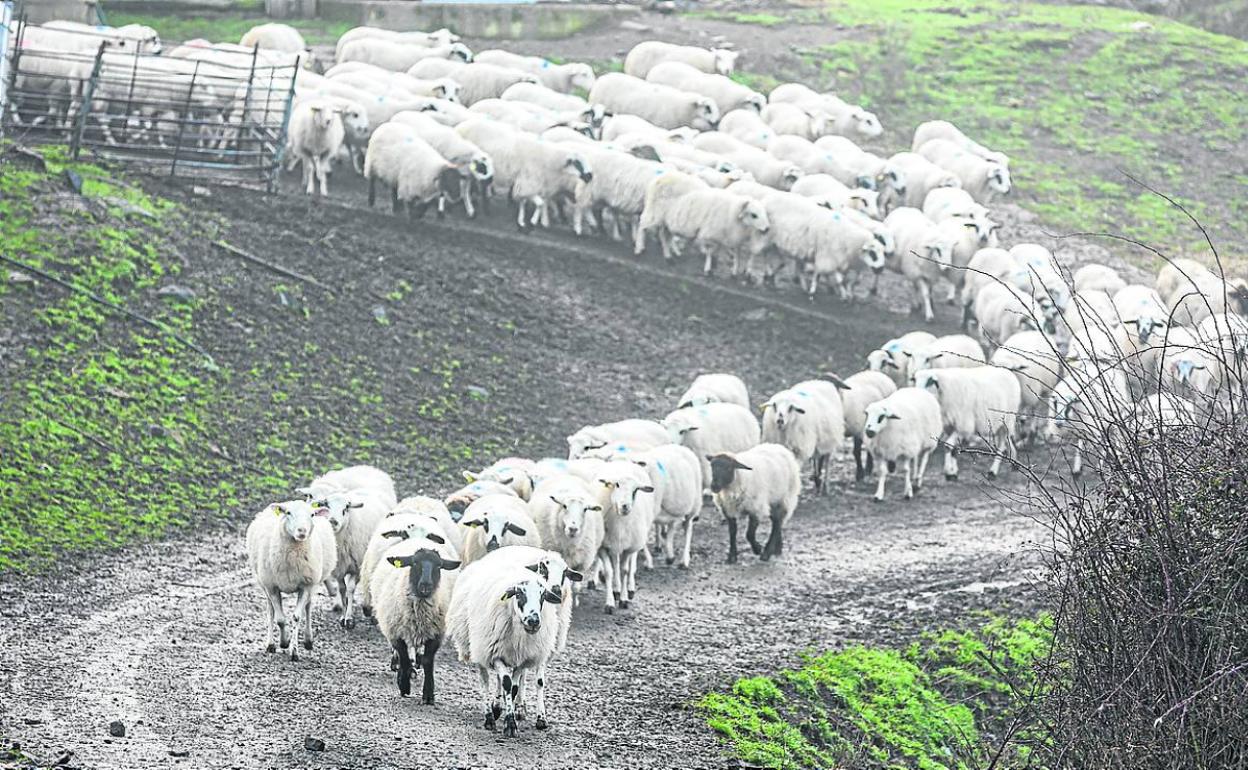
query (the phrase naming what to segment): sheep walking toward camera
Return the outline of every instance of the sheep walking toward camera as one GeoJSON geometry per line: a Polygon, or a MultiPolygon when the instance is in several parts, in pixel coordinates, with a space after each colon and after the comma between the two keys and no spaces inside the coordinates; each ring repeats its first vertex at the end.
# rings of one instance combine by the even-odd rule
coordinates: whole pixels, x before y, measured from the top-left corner
{"type": "Polygon", "coordinates": [[[716,506],[724,516],[729,526],[729,543],[728,564],[737,562],[737,540],[738,520],[742,515],[747,518],[746,539],[754,553],[764,561],[781,554],[783,549],[783,526],[791,517],[799,500],[801,488],[801,467],[791,451],[782,445],[766,443],[741,452],[709,454],[705,456],[711,468],[711,489],[716,506]],[[771,520],[771,529],[766,545],[759,544],[756,535],[759,522],[765,517],[771,520]]]}
{"type": "Polygon", "coordinates": [[[878,503],[884,500],[887,477],[900,464],[905,484],[904,498],[911,499],[921,489],[928,461],[937,446],[943,430],[940,404],[930,392],[914,387],[903,387],[886,397],[869,405],[866,410],[864,428],[865,448],[870,455],[879,478],[874,498],[878,503]]]}
{"type": "Polygon", "coordinates": [[[845,436],[844,416],[840,390],[850,387],[833,374],[826,380],[813,380],[801,382],[772,396],[761,407],[763,416],[761,437],[763,442],[782,445],[791,451],[801,467],[811,462],[813,484],[817,494],[824,494],[830,459],[839,452],[845,436]]]}
{"type": "Polygon", "coordinates": [[[313,634],[311,619],[311,605],[316,586],[326,582],[332,577],[337,560],[337,549],[331,528],[312,505],[304,501],[290,501],[268,506],[257,514],[247,530],[246,538],[249,563],[258,586],[268,600],[266,652],[275,653],[279,642],[282,650],[289,648],[291,661],[298,661],[298,637],[292,645],[282,604],[282,594],[297,595],[294,617],[305,649],[312,650],[313,634]],[[275,629],[279,638],[275,642],[275,629]]]}
{"type": "Polygon", "coordinates": [[[733,403],[748,409],[750,406],[747,387],[742,379],[736,375],[724,373],[710,373],[697,376],[688,388],[677,401],[677,409],[715,403],[733,403]]]}
{"type": "MultiPolygon", "coordinates": [[[[630,452],[619,455],[617,459],[629,461],[645,470],[649,476],[656,502],[655,529],[662,543],[665,560],[668,566],[676,562],[675,541],[678,527],[683,529],[683,544],[678,566],[688,570],[694,522],[702,509],[704,483],[700,464],[697,455],[687,447],[670,444],[639,452],[630,452]]],[[[648,548],[644,552],[649,569],[654,565],[648,548]]]]}
{"type": "Polygon", "coordinates": [[[331,161],[344,144],[346,134],[337,105],[325,100],[299,102],[294,108],[290,118],[289,135],[289,149],[292,160],[301,162],[306,195],[313,195],[319,184],[319,192],[322,197],[328,197],[328,180],[331,170],[331,161]]]}
{"type": "Polygon", "coordinates": [[[1019,434],[1029,440],[1037,438],[1047,411],[1050,395],[1060,378],[1062,370],[1062,361],[1052,342],[1042,331],[1023,331],[1010,336],[993,354],[990,360],[991,365],[1013,372],[1020,384],[1019,434]]]}
{"type": "Polygon", "coordinates": [[[914,331],[888,341],[879,348],[869,353],[867,357],[868,369],[886,374],[899,388],[910,384],[910,363],[913,353],[936,340],[935,335],[924,331],[914,331]]]}
{"type": "Polygon", "coordinates": [[[855,464],[855,481],[861,481],[871,473],[873,468],[872,455],[867,451],[864,458],[863,447],[865,442],[866,410],[868,406],[889,396],[897,390],[897,384],[887,375],[880,371],[866,370],[845,378],[844,382],[849,387],[840,393],[843,408],[845,437],[852,440],[852,452],[855,464]]]}
{"type": "Polygon", "coordinates": [[[647,545],[657,510],[656,492],[645,470],[631,463],[621,462],[607,462],[601,467],[594,483],[599,485],[599,499],[603,509],[604,534],[598,560],[602,567],[605,599],[604,612],[611,614],[617,605],[626,610],[637,593],[636,578],[638,558],[647,545]]]}
{"type": "Polygon", "coordinates": [[[926,369],[915,372],[915,386],[934,394],[939,402],[944,427],[942,439],[947,445],[944,467],[945,479],[956,480],[959,471],[957,457],[960,447],[978,438],[987,442],[995,454],[988,476],[995,477],[999,474],[1002,458],[1007,455],[1013,461],[1017,455],[1015,441],[1017,420],[1021,406],[1021,388],[1018,378],[1011,372],[991,365],[971,368],[926,369]]]}
{"type": "Polygon", "coordinates": [[[553,475],[538,484],[534,491],[529,513],[536,523],[544,548],[560,553],[570,568],[588,575],[593,569],[603,542],[605,527],[602,504],[599,500],[597,489],[582,477],[564,473],[553,475]]]}
{"type": "Polygon", "coordinates": [[[511,545],[524,545],[541,546],[542,542],[536,524],[530,516],[528,504],[515,495],[486,495],[473,502],[464,513],[459,525],[468,528],[461,555],[465,563],[475,562],[489,552],[511,545]]]}
{"type": "Polygon", "coordinates": [[[434,498],[423,496],[414,496],[403,500],[378,522],[370,538],[360,565],[358,584],[361,610],[366,617],[372,615],[372,577],[384,554],[393,546],[406,542],[417,543],[424,540],[441,545],[446,545],[457,559],[462,550],[464,534],[462,529],[456,525],[444,503],[434,498]]]}

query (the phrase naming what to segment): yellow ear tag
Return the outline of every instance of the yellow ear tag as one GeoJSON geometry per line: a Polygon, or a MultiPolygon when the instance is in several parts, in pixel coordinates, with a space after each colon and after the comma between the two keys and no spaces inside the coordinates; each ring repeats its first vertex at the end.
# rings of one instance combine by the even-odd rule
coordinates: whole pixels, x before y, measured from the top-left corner
{"type": "Polygon", "coordinates": [[[273,506],[274,514],[279,517],[283,514],[283,509],[279,506],[273,506]]]}

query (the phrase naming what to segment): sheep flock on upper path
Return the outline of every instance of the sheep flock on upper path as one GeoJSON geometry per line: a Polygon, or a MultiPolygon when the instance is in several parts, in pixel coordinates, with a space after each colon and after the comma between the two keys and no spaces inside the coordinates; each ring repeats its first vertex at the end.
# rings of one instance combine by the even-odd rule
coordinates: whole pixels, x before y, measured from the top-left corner
{"type": "MultiPolygon", "coordinates": [[[[471,51],[453,34],[358,27],[343,35],[325,72],[298,71],[285,153],[290,165],[301,164],[306,193],[328,195],[331,169],[364,176],[371,206],[380,187],[398,214],[462,208],[468,218],[506,200],[520,229],[557,226],[630,243],[638,257],[654,244],[668,261],[696,253],[706,271],[798,282],[813,298],[822,283],[850,300],[861,282],[873,296],[883,273],[896,272],[910,287],[912,309],[931,322],[935,291],[960,310],[964,334],[941,336],[918,330],[863,351],[863,372],[803,381],[759,399],[732,373],[707,373],[694,380],[668,413],[582,427],[567,435],[568,458],[500,458],[442,498],[400,496],[390,475],[369,465],[332,470],[257,513],[245,536],[249,561],[263,596],[268,652],[313,650],[312,595],[323,585],[344,630],[371,616],[384,635],[400,695],[409,696],[419,666],[422,702],[435,702],[434,659],[444,642],[479,674],[483,725],[514,737],[522,719],[547,729],[546,687],[571,630],[574,609],[595,588],[607,613],[629,609],[659,551],[667,564],[687,569],[696,525],[708,504],[728,523],[727,560],[738,560],[738,525],[759,560],[784,556],[784,528],[804,494],[824,494],[831,463],[853,458],[856,482],[875,475],[875,500],[887,499],[889,474],[899,473],[905,499],[920,493],[931,454],[941,448],[945,478],[957,479],[962,449],[988,452],[994,477],[1025,442],[1069,447],[1077,476],[1085,435],[1124,413],[1146,424],[1193,421],[1220,409],[1248,349],[1248,287],[1183,259],[1164,266],[1153,285],[1130,283],[1107,265],[1085,265],[1071,275],[1038,243],[1001,244],[990,205],[1011,191],[1010,158],[973,141],[949,121],[934,119],[917,126],[910,147],[886,156],[859,147],[883,132],[876,114],[796,82],[761,94],[731,79],[737,54],[650,41],[632,48],[621,71],[598,75],[587,63],[559,63],[500,50],[471,51]],[[282,602],[294,594],[293,616],[282,602]]],[[[299,32],[282,24],[263,24],[232,45],[196,39],[142,61],[165,81],[259,57],[272,64],[311,62],[299,32]]],[[[198,141],[228,147],[235,137],[210,129],[254,108],[242,90],[192,105],[205,128],[198,141]]],[[[134,68],[133,48],[160,53],[160,41],[150,28],[124,27],[107,31],[103,68],[134,68]]],[[[129,115],[92,111],[104,136],[121,141],[177,116],[142,110],[129,115]]],[[[21,72],[23,93],[66,87],[77,64],[51,59],[21,72]]],[[[48,93],[46,115],[34,104],[17,105],[23,121],[73,121],[86,95],[48,93]]],[[[24,46],[58,50],[84,45],[72,22],[27,28],[24,46]]]]}

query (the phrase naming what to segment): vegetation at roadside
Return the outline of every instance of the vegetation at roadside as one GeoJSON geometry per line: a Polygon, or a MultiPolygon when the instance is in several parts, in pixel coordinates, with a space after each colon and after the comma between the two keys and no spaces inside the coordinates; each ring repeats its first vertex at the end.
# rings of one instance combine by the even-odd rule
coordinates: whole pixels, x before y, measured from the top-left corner
{"type": "Polygon", "coordinates": [[[728,693],[709,693],[697,703],[709,726],[725,737],[740,760],[763,767],[790,770],[831,767],[948,770],[982,767],[995,758],[999,767],[1025,766],[1036,738],[1028,726],[1027,706],[1041,686],[1037,668],[1049,655],[1052,646],[1051,619],[1043,615],[1035,619],[1011,620],[987,615],[976,628],[928,633],[905,649],[856,646],[803,657],[802,667],[772,675],[739,679],[728,693]]]}
{"type": "Polygon", "coordinates": [[[887,129],[885,148],[908,147],[909,133],[919,122],[937,117],[951,119],[983,142],[1010,155],[1017,200],[1063,232],[1113,232],[1146,242],[1175,255],[1207,255],[1201,234],[1164,201],[1127,179],[1123,171],[1182,201],[1209,227],[1217,244],[1232,255],[1248,237],[1248,89],[1248,43],[1142,13],[1092,6],[994,0],[829,0],[818,5],[765,14],[714,11],[698,13],[743,24],[821,24],[829,41],[798,49],[802,72],[768,73],[837,91],[878,111],[887,129]]]}
{"type": "MultiPolygon", "coordinates": [[[[198,38],[214,41],[236,42],[253,26],[271,21],[264,14],[262,5],[253,9],[245,5],[226,13],[203,13],[199,15],[189,16],[175,14],[118,12],[107,14],[108,23],[117,26],[128,24],[143,24],[156,30],[163,40],[175,43],[198,38]]],[[[332,44],[346,31],[356,25],[348,22],[322,19],[291,19],[282,22],[299,30],[309,45],[332,44]]]]}

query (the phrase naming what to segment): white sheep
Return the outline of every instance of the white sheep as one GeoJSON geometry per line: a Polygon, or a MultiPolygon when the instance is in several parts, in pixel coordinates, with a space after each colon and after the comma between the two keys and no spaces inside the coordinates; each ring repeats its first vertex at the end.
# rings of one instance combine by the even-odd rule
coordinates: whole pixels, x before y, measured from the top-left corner
{"type": "Polygon", "coordinates": [[[467,482],[488,481],[496,482],[510,487],[516,495],[527,502],[531,497],[534,485],[533,476],[536,463],[530,459],[517,457],[507,457],[498,460],[478,472],[463,471],[462,475],[467,482]]]}
{"type": "Polygon", "coordinates": [[[813,141],[827,135],[827,115],[820,111],[813,111],[797,104],[780,102],[767,104],[761,112],[760,117],[777,137],[788,135],[807,140],[813,141]]]}
{"type": "Polygon", "coordinates": [[[967,137],[963,132],[950,122],[941,120],[934,120],[922,123],[917,126],[912,140],[912,150],[916,151],[930,141],[939,139],[951,141],[962,149],[983,159],[995,162],[1008,168],[1009,162],[1008,157],[1002,153],[990,150],[967,137]]]}
{"type": "Polygon", "coordinates": [[[610,214],[612,240],[619,241],[623,239],[623,224],[633,229],[634,247],[644,250],[644,235],[639,225],[648,186],[657,176],[672,172],[662,164],[594,143],[577,148],[584,155],[594,170],[593,178],[577,185],[574,199],[573,230],[577,235],[583,235],[585,222],[592,217],[601,233],[607,233],[606,220],[610,214]]]}
{"type": "Polygon", "coordinates": [[[609,73],[598,78],[589,95],[589,101],[603,105],[615,113],[627,113],[638,116],[661,128],[674,129],[685,126],[700,130],[708,130],[717,125],[720,115],[714,100],[701,95],[649,82],[622,73],[609,73]]]}
{"type": "Polygon", "coordinates": [[[1012,372],[992,366],[981,366],[972,368],[925,369],[915,372],[915,386],[933,393],[940,404],[944,432],[941,440],[947,444],[944,468],[946,480],[956,479],[959,471],[957,456],[960,447],[978,437],[987,442],[995,455],[989,470],[990,478],[998,475],[1003,457],[1008,455],[1012,462],[1018,456],[1015,442],[1017,419],[1021,404],[1021,388],[1019,380],[1012,372]]]}
{"type": "Polygon", "coordinates": [[[984,349],[976,340],[964,334],[952,334],[939,337],[917,346],[908,352],[909,362],[910,384],[913,384],[913,374],[921,369],[962,368],[983,366],[986,361],[984,349]]]}
{"type": "Polygon", "coordinates": [[[447,194],[457,194],[460,186],[460,177],[457,169],[422,138],[418,130],[410,125],[388,122],[377,127],[369,141],[364,163],[364,176],[369,181],[368,203],[373,207],[376,197],[376,187],[379,182],[392,189],[392,210],[397,214],[402,204],[411,216],[421,217],[430,205],[436,204],[440,215],[444,211],[447,194]]]}
{"type": "Polygon", "coordinates": [[[1151,390],[1160,364],[1160,349],[1171,323],[1170,313],[1159,294],[1149,287],[1141,284],[1130,284],[1113,295],[1114,314],[1113,318],[1127,330],[1124,340],[1127,368],[1133,381],[1141,391],[1151,390]]]}
{"type": "Polygon", "coordinates": [[[1181,295],[1195,290],[1194,281],[1205,276],[1212,275],[1211,271],[1202,264],[1192,259],[1178,258],[1169,261],[1159,269],[1155,287],[1164,305],[1168,307],[1173,306],[1181,295]]]}
{"type": "Polygon", "coordinates": [[[1239,368],[1248,358],[1248,322],[1240,315],[1229,313],[1223,313],[1210,316],[1201,321],[1196,331],[1196,335],[1203,345],[1216,354],[1233,373],[1238,374],[1239,368]]]}
{"type": "Polygon", "coordinates": [[[1190,283],[1184,285],[1177,291],[1173,292],[1168,303],[1174,322],[1194,328],[1210,316],[1232,312],[1243,313],[1248,310],[1248,283],[1241,279],[1226,280],[1210,272],[1194,274],[1190,283]]]}
{"type": "Polygon", "coordinates": [[[447,546],[454,558],[458,558],[463,546],[464,530],[456,525],[444,503],[436,499],[425,496],[406,497],[377,523],[369,539],[365,554],[360,564],[358,588],[360,595],[360,607],[366,617],[372,615],[372,580],[380,560],[390,548],[401,543],[426,541],[447,546]]]}
{"type": "Polygon", "coordinates": [[[297,54],[310,53],[310,50],[300,32],[287,24],[277,23],[265,23],[251,28],[240,37],[239,45],[248,48],[258,47],[267,50],[274,50],[297,54]]]}
{"type": "Polygon", "coordinates": [[[1044,309],[1029,293],[1007,283],[992,282],[981,286],[975,298],[972,310],[979,326],[980,334],[987,344],[995,346],[1017,333],[1028,330],[1039,330],[1045,327],[1046,315],[1044,309]]]}
{"type": "Polygon", "coordinates": [[[963,188],[979,203],[989,203],[995,196],[1008,194],[1012,188],[1008,167],[992,161],[986,160],[963,149],[948,140],[936,139],[928,142],[919,148],[918,153],[945,169],[957,175],[963,188]]]}
{"type": "Polygon", "coordinates": [[[1081,267],[1074,272],[1072,279],[1072,286],[1075,292],[1091,290],[1098,290],[1106,292],[1111,296],[1126,286],[1126,282],[1114,269],[1104,265],[1096,264],[1089,264],[1081,267]]]}
{"type": "Polygon", "coordinates": [[[495,97],[478,101],[469,108],[472,115],[492,118],[531,134],[540,134],[552,127],[559,125],[574,126],[579,123],[579,115],[571,113],[558,113],[528,102],[502,100],[495,97]]]}
{"type": "Polygon", "coordinates": [[[677,409],[718,402],[733,403],[748,409],[750,405],[747,388],[743,380],[736,375],[724,373],[709,373],[697,376],[677,401],[677,409]]]}
{"type": "Polygon", "coordinates": [[[1072,291],[1069,283],[1064,276],[1062,269],[1049,249],[1037,243],[1018,243],[1010,247],[1009,251],[1024,267],[1030,274],[1031,293],[1045,310],[1047,315],[1052,318],[1063,312],[1069,302],[1072,291]]]}
{"type": "Polygon", "coordinates": [[[818,93],[801,84],[789,83],[780,85],[773,89],[769,96],[769,103],[791,103],[799,105],[809,110],[822,112],[825,116],[825,129],[827,133],[845,136],[858,135],[868,139],[880,136],[883,130],[877,116],[857,105],[847,103],[830,93],[818,93]]]}
{"type": "Polygon", "coordinates": [[[766,149],[769,143],[776,135],[775,131],[752,109],[736,109],[725,113],[720,120],[717,130],[732,136],[740,141],[761,149],[766,149]]]}
{"type": "Polygon", "coordinates": [[[739,53],[726,49],[708,49],[690,46],[683,46],[657,41],[645,41],[634,46],[625,57],[624,72],[634,77],[645,78],[652,68],[663,62],[681,62],[703,72],[727,76],[732,74],[739,53]]]}
{"type": "Polygon", "coordinates": [[[640,255],[644,250],[647,236],[652,234],[658,239],[665,259],[670,259],[679,253],[673,244],[668,224],[673,212],[673,205],[676,200],[691,192],[708,189],[707,183],[690,173],[676,172],[657,176],[647,187],[642,214],[639,224],[641,235],[635,242],[635,254],[640,255]]]}
{"type": "Polygon", "coordinates": [[[905,483],[904,497],[909,500],[921,489],[928,461],[943,432],[941,406],[934,395],[917,387],[902,387],[886,397],[867,406],[864,426],[865,446],[877,471],[878,481],[874,499],[878,502],[883,501],[888,474],[900,463],[905,483]]]}
{"type": "Polygon", "coordinates": [[[897,390],[897,385],[890,377],[880,371],[866,370],[845,378],[844,382],[848,387],[840,393],[843,408],[845,437],[852,440],[852,452],[855,463],[855,481],[861,481],[871,473],[873,468],[872,455],[868,452],[864,463],[863,454],[863,447],[865,439],[866,413],[868,405],[885,398],[897,390]]]}
{"type": "Polygon", "coordinates": [[[473,481],[448,495],[443,499],[453,520],[458,523],[462,518],[468,506],[477,499],[486,495],[505,494],[517,495],[515,491],[510,485],[491,480],[473,481]]]}
{"type": "Polygon", "coordinates": [[[374,27],[362,26],[350,29],[341,36],[336,43],[335,50],[335,59],[339,58],[342,48],[347,44],[355,40],[366,38],[379,39],[427,47],[433,47],[445,45],[460,41],[459,36],[444,28],[432,32],[414,31],[396,31],[374,27]]]}
{"type": "Polygon", "coordinates": [[[822,277],[832,276],[842,300],[851,298],[856,277],[868,269],[877,276],[886,266],[886,248],[872,232],[842,210],[830,210],[809,199],[790,193],[777,193],[765,203],[771,230],[771,243],[780,255],[810,269],[808,296],[813,298],[822,277]]]}
{"type": "Polygon", "coordinates": [[[423,673],[422,690],[422,703],[431,705],[435,703],[434,660],[445,634],[447,614],[455,585],[455,572],[462,563],[449,547],[426,540],[405,542],[391,547],[385,554],[376,570],[372,585],[374,611],[380,630],[395,651],[397,658],[397,684],[401,697],[410,696],[413,662],[412,658],[418,654],[423,673]]]}
{"type": "Polygon", "coordinates": [[[461,43],[454,43],[441,46],[430,47],[376,38],[362,38],[348,42],[342,46],[337,56],[337,62],[362,62],[395,72],[405,72],[419,62],[429,59],[455,60],[464,63],[472,61],[472,52],[461,43]]]}
{"type": "MultiPolygon", "coordinates": [[[[716,253],[725,252],[731,257],[733,274],[739,274],[749,258],[761,252],[769,243],[770,222],[765,207],[761,202],[718,189],[702,189],[689,192],[666,202],[658,216],[659,222],[673,238],[678,238],[683,243],[694,243],[704,257],[703,272],[709,275],[713,270],[716,253]]],[[[647,212],[654,210],[648,204],[643,214],[642,229],[647,230],[647,212]]]]}
{"type": "MultiPolygon", "coordinates": [[[[782,190],[788,190],[805,173],[800,166],[789,161],[783,160],[768,152],[739,141],[728,135],[718,132],[705,132],[694,138],[693,144],[695,148],[718,155],[753,175],[758,182],[782,190]]],[[[788,139],[779,136],[777,140],[788,139]]]]}
{"type": "Polygon", "coordinates": [[[515,495],[498,494],[482,496],[469,505],[460,521],[459,525],[468,529],[461,554],[465,563],[471,563],[481,558],[488,552],[510,545],[524,545],[541,546],[542,542],[536,524],[530,516],[527,503],[515,495]]]}
{"type": "Polygon", "coordinates": [[[493,158],[449,126],[431,116],[430,111],[418,112],[400,112],[391,118],[391,122],[412,126],[425,142],[456,168],[460,178],[459,196],[469,217],[475,217],[476,213],[473,198],[477,196],[485,197],[493,180],[494,169],[493,158]]]}
{"type": "MultiPolygon", "coordinates": [[[[678,526],[684,529],[684,541],[678,565],[682,570],[689,567],[693,525],[702,508],[704,483],[700,463],[696,454],[687,447],[669,444],[642,451],[617,454],[616,459],[629,461],[645,470],[650,478],[650,485],[654,487],[656,504],[655,529],[662,543],[666,563],[670,565],[677,561],[674,542],[678,526]]],[[[647,569],[653,566],[648,548],[644,552],[647,559],[647,569]]]]}
{"type": "Polygon", "coordinates": [[[447,637],[451,639],[462,662],[475,666],[478,674],[486,729],[495,730],[498,715],[504,718],[504,737],[515,737],[518,731],[517,712],[521,681],[530,671],[543,673],[536,677],[536,729],[543,730],[548,727],[545,714],[545,671],[550,659],[558,650],[560,631],[559,604],[563,603],[563,594],[550,588],[540,576],[525,567],[515,566],[506,555],[492,559],[501,549],[465,567],[459,575],[447,614],[447,637]]]}
{"type": "Polygon", "coordinates": [[[916,208],[900,207],[890,212],[883,224],[893,233],[897,246],[897,256],[888,266],[908,279],[911,283],[914,296],[911,303],[911,310],[922,312],[926,321],[930,323],[934,318],[931,296],[932,288],[948,272],[953,252],[957,242],[948,231],[934,223],[916,208]]]}
{"type": "Polygon", "coordinates": [[[616,140],[624,136],[634,135],[641,136],[654,140],[683,142],[690,140],[697,131],[687,127],[682,127],[674,129],[664,128],[636,115],[615,112],[606,119],[603,125],[601,139],[608,142],[616,140]]]}
{"type": "Polygon", "coordinates": [[[867,355],[867,362],[869,370],[882,372],[901,387],[909,384],[911,371],[910,364],[914,352],[936,340],[936,336],[926,331],[914,331],[888,341],[867,355]]]}
{"type": "Polygon", "coordinates": [[[330,161],[339,151],[345,140],[345,130],[336,105],[326,101],[313,101],[298,103],[291,112],[289,130],[289,149],[291,160],[301,162],[306,194],[312,195],[319,184],[319,192],[322,197],[328,196],[328,180],[331,170],[330,161]]]}
{"type": "Polygon", "coordinates": [[[1029,292],[1032,285],[1031,275],[1025,266],[1008,251],[1002,248],[991,247],[980,249],[975,253],[962,271],[964,275],[961,289],[960,302],[962,309],[962,328],[967,330],[974,319],[973,305],[980,289],[986,285],[999,282],[1008,283],[1018,289],[1029,292]]]}
{"type": "Polygon", "coordinates": [[[470,106],[479,101],[489,98],[498,98],[511,86],[521,82],[536,83],[537,77],[524,71],[483,63],[474,62],[469,64],[437,59],[426,59],[414,65],[407,70],[407,74],[420,78],[431,78],[448,77],[458,82],[461,86],[460,97],[463,103],[470,106]]]}
{"type": "Polygon", "coordinates": [[[912,207],[921,207],[930,191],[942,187],[960,187],[962,183],[958,175],[943,168],[917,153],[903,152],[889,157],[888,162],[897,173],[902,181],[901,201],[904,205],[912,207]]]}
{"type": "Polygon", "coordinates": [[[599,469],[595,483],[599,485],[599,501],[603,508],[604,534],[598,560],[602,566],[605,598],[604,611],[609,614],[618,606],[627,610],[636,593],[636,575],[638,558],[647,545],[657,510],[655,490],[646,471],[632,463],[606,462],[599,469]]]}
{"type": "Polygon", "coordinates": [[[849,171],[840,165],[832,154],[827,152],[808,140],[798,136],[778,135],[768,144],[767,151],[775,157],[792,163],[798,166],[807,174],[820,174],[829,176],[840,185],[840,179],[850,175],[849,171]]]}
{"type": "Polygon", "coordinates": [[[879,195],[877,191],[858,187],[850,188],[840,181],[833,175],[821,173],[808,173],[793,184],[791,192],[811,198],[819,204],[831,209],[852,208],[871,218],[880,218],[879,195]]]}
{"type": "Polygon", "coordinates": [[[301,625],[302,643],[307,650],[312,649],[311,603],[316,585],[329,581],[336,565],[337,553],[333,533],[328,523],[306,501],[291,501],[268,506],[258,513],[248,528],[246,537],[249,563],[258,586],[268,601],[266,652],[276,653],[275,628],[280,634],[280,647],[284,650],[289,647],[291,660],[298,660],[298,639],[292,645],[282,604],[282,594],[296,593],[295,622],[301,625]]]}
{"type": "Polygon", "coordinates": [[[812,465],[812,480],[817,494],[823,494],[826,487],[829,462],[839,452],[845,437],[844,412],[839,389],[850,387],[834,375],[829,375],[828,379],[803,381],[775,394],[761,406],[763,416],[761,438],[762,442],[782,445],[791,451],[801,467],[809,461],[812,465]]]}
{"type": "Polygon", "coordinates": [[[581,457],[589,450],[599,448],[615,442],[625,442],[644,448],[661,445],[672,441],[665,429],[652,420],[636,419],[627,419],[615,422],[583,427],[566,438],[569,449],[568,459],[573,460],[581,457]]]}
{"type": "Polygon", "coordinates": [[[511,86],[501,94],[500,98],[506,101],[521,101],[540,106],[558,113],[574,114],[594,129],[595,137],[600,137],[608,114],[606,108],[600,104],[592,104],[580,97],[567,93],[562,93],[539,84],[527,83],[518,83],[511,86]]]}
{"type": "Polygon", "coordinates": [[[1050,395],[1062,375],[1062,359],[1049,338],[1041,331],[1023,331],[1010,336],[994,352],[989,361],[991,365],[1013,372],[1020,385],[1020,411],[1018,419],[1020,434],[1032,440],[1037,436],[1048,406],[1050,395]]]}
{"type": "Polygon", "coordinates": [[[973,221],[990,218],[988,210],[983,204],[976,202],[969,192],[962,188],[952,187],[939,187],[928,191],[922,205],[923,213],[935,222],[940,222],[947,219],[959,218],[973,221]]]}
{"type": "Polygon", "coordinates": [[[1217,352],[1204,345],[1193,330],[1183,327],[1173,327],[1167,334],[1160,351],[1160,391],[1178,395],[1206,407],[1210,406],[1223,393],[1225,373],[1224,362],[1217,352]]]}
{"type": "Polygon", "coordinates": [[[491,49],[477,53],[475,61],[527,72],[537,77],[539,82],[547,88],[566,94],[570,94],[578,90],[589,91],[595,82],[595,76],[591,65],[577,62],[557,64],[540,57],[524,56],[497,49],[491,49]]]}
{"type": "Polygon", "coordinates": [[[1084,448],[1089,436],[1102,432],[1108,424],[1123,421],[1133,410],[1133,402],[1126,372],[1119,366],[1107,366],[1096,360],[1084,360],[1067,367],[1051,394],[1046,436],[1050,443],[1069,442],[1073,439],[1073,455],[1070,460],[1070,471],[1076,478],[1082,474],[1084,448]]]}
{"type": "Polygon", "coordinates": [[[645,77],[646,81],[669,86],[683,91],[701,94],[713,100],[721,115],[737,109],[748,109],[757,113],[761,112],[767,102],[765,96],[723,75],[706,73],[696,68],[678,61],[667,61],[654,66],[645,77]]]}
{"type": "Polygon", "coordinates": [[[837,178],[845,185],[865,188],[885,194],[901,196],[905,193],[904,180],[901,172],[880,156],[862,149],[852,140],[846,137],[833,135],[821,137],[815,140],[815,146],[829,154],[836,165],[845,170],[846,176],[837,178]]]}
{"type": "Polygon", "coordinates": [[[710,485],[714,502],[729,525],[729,543],[728,564],[737,562],[737,536],[738,518],[743,515],[747,518],[746,539],[754,553],[764,561],[781,554],[783,549],[783,526],[791,517],[797,505],[801,492],[800,465],[789,449],[778,444],[767,443],[734,453],[724,452],[704,455],[711,470],[710,485]],[[756,535],[758,524],[764,516],[770,519],[771,529],[766,545],[759,544],[756,535]]]}
{"type": "Polygon", "coordinates": [[[703,482],[709,490],[710,478],[710,467],[707,455],[743,451],[759,444],[761,432],[758,420],[748,408],[728,403],[711,403],[701,406],[678,409],[668,414],[662,421],[662,425],[669,434],[670,442],[688,447],[698,456],[702,471],[703,482]]]}

